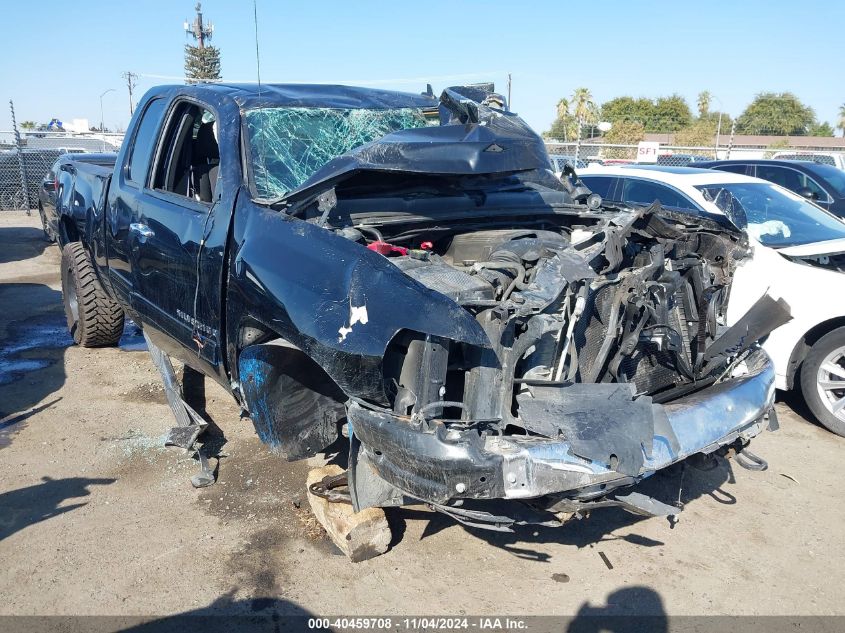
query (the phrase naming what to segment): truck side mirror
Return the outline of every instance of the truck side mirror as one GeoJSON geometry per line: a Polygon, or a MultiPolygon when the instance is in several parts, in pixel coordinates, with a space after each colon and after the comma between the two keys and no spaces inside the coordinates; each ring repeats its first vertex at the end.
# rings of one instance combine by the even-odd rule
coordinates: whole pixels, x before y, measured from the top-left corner
{"type": "Polygon", "coordinates": [[[818,196],[816,192],[812,191],[809,187],[802,187],[796,192],[801,196],[809,200],[815,201],[818,200],[818,196]]]}

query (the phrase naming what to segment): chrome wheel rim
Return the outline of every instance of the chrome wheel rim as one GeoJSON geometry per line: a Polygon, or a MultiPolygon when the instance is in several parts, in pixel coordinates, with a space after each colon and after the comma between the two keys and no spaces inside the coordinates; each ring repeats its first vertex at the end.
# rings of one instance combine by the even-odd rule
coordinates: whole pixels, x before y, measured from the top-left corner
{"type": "Polygon", "coordinates": [[[845,421],[845,345],[829,353],[822,362],[817,373],[817,388],[820,399],[828,411],[840,420],[845,421]]]}

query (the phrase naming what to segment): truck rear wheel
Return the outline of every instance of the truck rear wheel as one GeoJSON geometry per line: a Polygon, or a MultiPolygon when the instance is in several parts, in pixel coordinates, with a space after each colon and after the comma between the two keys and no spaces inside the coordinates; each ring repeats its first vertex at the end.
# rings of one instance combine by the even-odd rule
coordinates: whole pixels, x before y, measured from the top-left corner
{"type": "Polygon", "coordinates": [[[122,334],[124,322],[124,314],[122,308],[107,296],[98,279],[92,263],[83,245],[78,242],[72,242],[63,247],[61,267],[63,299],[68,328],[76,344],[85,347],[103,347],[117,344],[122,334]]]}

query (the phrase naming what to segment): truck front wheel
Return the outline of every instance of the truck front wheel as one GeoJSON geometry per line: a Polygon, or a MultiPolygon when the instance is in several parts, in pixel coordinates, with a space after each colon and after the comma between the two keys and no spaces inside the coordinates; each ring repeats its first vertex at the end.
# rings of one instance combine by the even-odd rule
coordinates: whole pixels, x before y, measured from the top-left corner
{"type": "Polygon", "coordinates": [[[819,421],[832,432],[845,436],[845,328],[838,328],[819,339],[813,346],[802,364],[800,380],[802,393],[809,408],[819,421]]]}
{"type": "Polygon", "coordinates": [[[86,347],[103,347],[117,344],[122,334],[124,322],[124,314],[122,308],[107,296],[97,277],[92,263],[83,245],[79,242],[72,242],[63,247],[61,265],[63,300],[68,328],[76,344],[86,347]]]}

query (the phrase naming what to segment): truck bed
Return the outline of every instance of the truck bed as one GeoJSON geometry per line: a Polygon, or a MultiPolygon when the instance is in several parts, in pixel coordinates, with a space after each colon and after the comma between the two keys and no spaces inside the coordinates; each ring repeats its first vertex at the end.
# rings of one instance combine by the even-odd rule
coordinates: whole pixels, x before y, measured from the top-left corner
{"type": "Polygon", "coordinates": [[[63,191],[57,200],[57,212],[60,223],[64,223],[67,228],[66,234],[73,242],[75,237],[87,243],[97,219],[102,217],[104,207],[113,170],[111,167],[82,160],[73,160],[68,163],[75,176],[72,181],[72,187],[70,191],[63,191]]]}

